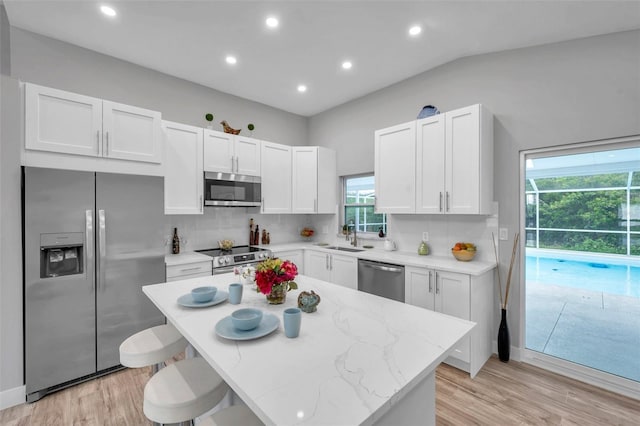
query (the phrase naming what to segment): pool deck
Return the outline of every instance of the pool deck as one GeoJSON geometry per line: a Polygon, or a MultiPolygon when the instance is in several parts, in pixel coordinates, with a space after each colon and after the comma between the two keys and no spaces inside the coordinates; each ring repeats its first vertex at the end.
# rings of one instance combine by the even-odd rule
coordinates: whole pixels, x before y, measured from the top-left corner
{"type": "Polygon", "coordinates": [[[605,293],[527,281],[527,289],[526,348],[640,382],[640,298],[615,295],[605,293]]]}

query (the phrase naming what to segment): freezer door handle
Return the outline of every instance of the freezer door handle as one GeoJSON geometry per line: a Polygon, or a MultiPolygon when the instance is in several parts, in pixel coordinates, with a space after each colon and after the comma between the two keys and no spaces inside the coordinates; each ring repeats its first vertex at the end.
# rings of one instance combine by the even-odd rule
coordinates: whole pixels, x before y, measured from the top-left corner
{"type": "Polygon", "coordinates": [[[99,253],[98,254],[99,259],[98,264],[98,288],[104,279],[104,265],[106,253],[106,226],[105,211],[101,209],[98,212],[99,227],[98,238],[99,253]]]}
{"type": "Polygon", "coordinates": [[[94,256],[94,239],[93,232],[94,234],[93,223],[93,210],[85,210],[85,247],[86,251],[85,268],[86,277],[90,277],[90,289],[93,290],[94,286],[94,276],[93,272],[94,256]]]}

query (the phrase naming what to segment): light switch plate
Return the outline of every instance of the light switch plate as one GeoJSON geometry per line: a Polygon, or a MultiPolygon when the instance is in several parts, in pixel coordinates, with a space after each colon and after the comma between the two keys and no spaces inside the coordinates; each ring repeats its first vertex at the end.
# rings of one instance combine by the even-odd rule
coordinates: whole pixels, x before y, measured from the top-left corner
{"type": "Polygon", "coordinates": [[[506,228],[500,228],[499,231],[499,240],[505,241],[508,240],[508,229],[506,228]]]}
{"type": "Polygon", "coordinates": [[[426,242],[430,241],[429,240],[429,233],[426,231],[425,230],[422,234],[422,240],[426,242]]]}

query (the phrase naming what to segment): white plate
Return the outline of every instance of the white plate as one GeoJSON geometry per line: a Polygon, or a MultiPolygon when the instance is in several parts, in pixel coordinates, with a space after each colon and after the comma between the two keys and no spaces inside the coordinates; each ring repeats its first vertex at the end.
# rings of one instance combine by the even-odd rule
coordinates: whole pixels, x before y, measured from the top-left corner
{"type": "Polygon", "coordinates": [[[177,299],[177,303],[182,306],[186,307],[195,308],[201,308],[216,305],[225,301],[228,299],[228,292],[223,290],[217,290],[216,294],[212,300],[208,302],[195,302],[192,297],[191,293],[184,294],[177,299]]]}
{"type": "Polygon", "coordinates": [[[221,337],[232,340],[247,340],[259,338],[267,335],[274,331],[278,328],[280,321],[278,317],[272,314],[264,313],[263,318],[259,325],[254,329],[246,331],[236,329],[232,323],[231,316],[228,316],[222,319],[216,324],[215,329],[216,333],[221,337]]]}

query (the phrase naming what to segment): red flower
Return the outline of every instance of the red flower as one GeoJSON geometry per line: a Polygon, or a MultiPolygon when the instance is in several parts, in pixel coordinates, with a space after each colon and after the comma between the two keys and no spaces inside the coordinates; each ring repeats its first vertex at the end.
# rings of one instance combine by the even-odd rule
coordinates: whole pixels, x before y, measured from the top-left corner
{"type": "Polygon", "coordinates": [[[259,291],[264,294],[268,294],[271,293],[273,286],[287,283],[286,289],[288,290],[297,288],[297,284],[293,280],[297,275],[298,272],[295,264],[289,261],[284,261],[277,259],[268,259],[260,263],[256,268],[255,278],[259,291]]]}

